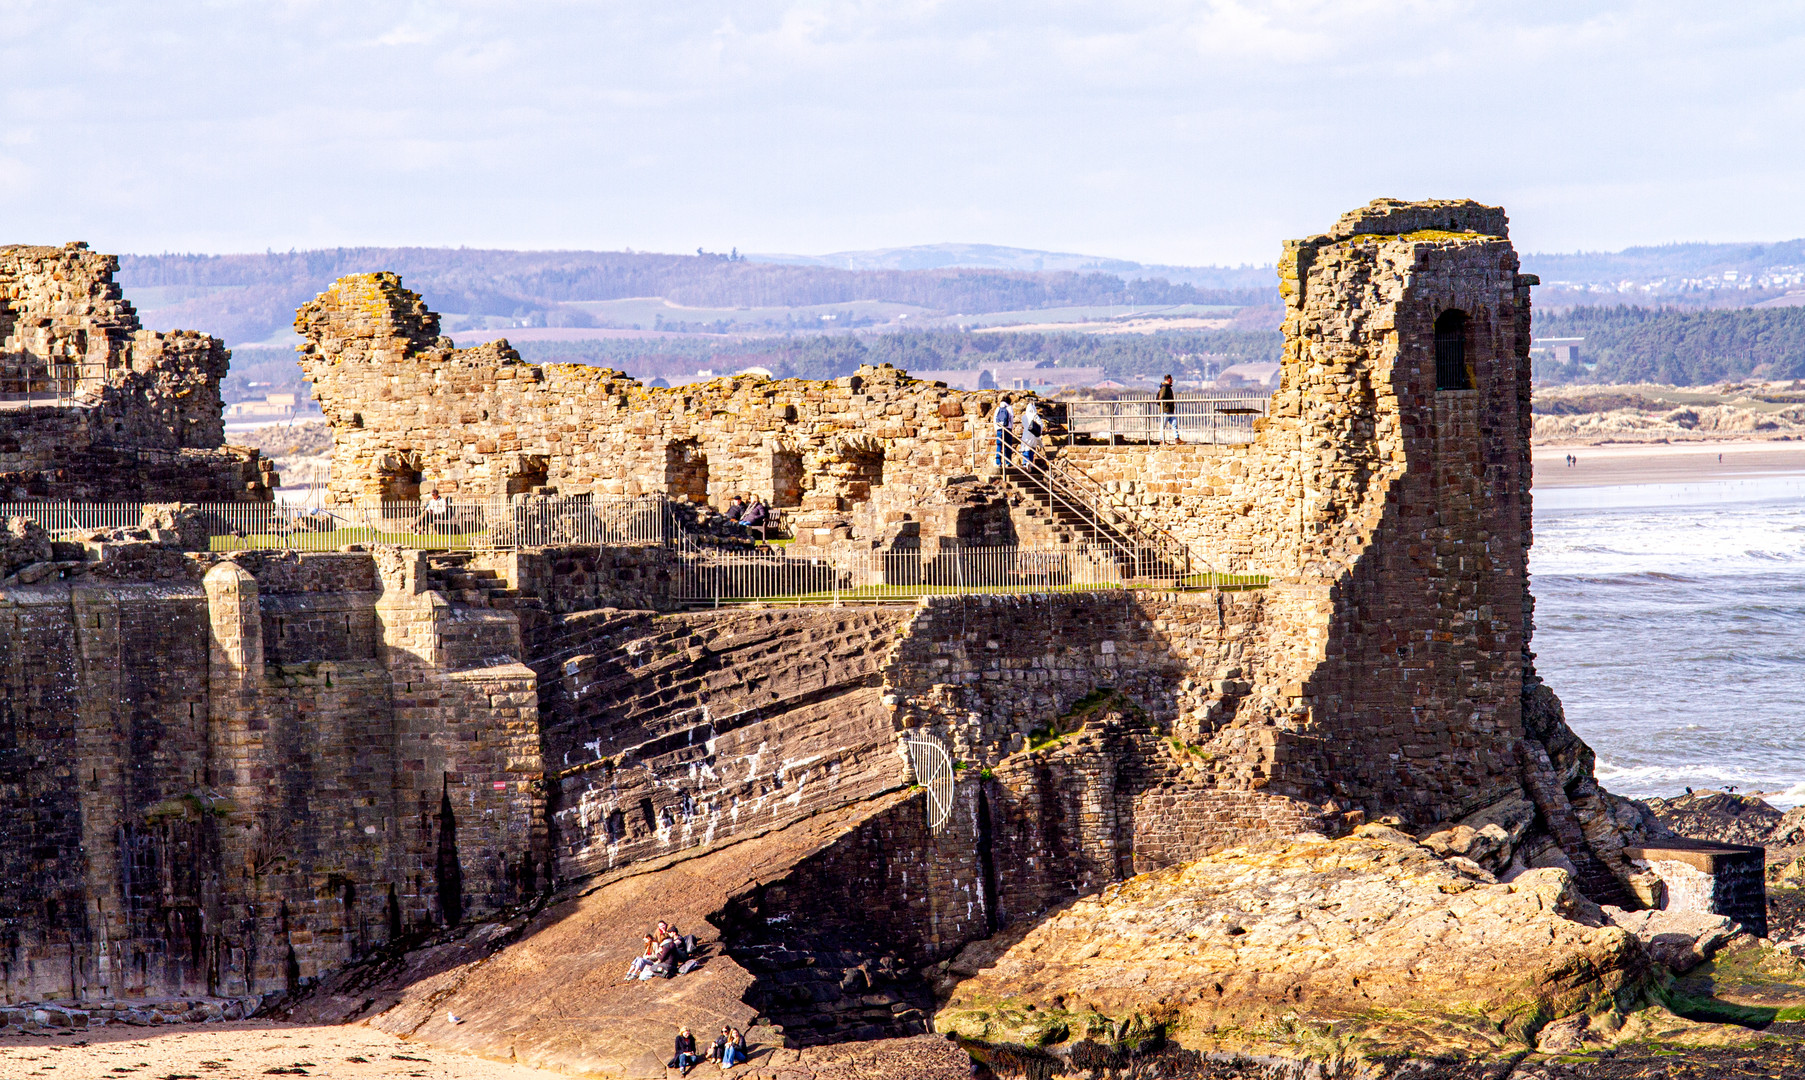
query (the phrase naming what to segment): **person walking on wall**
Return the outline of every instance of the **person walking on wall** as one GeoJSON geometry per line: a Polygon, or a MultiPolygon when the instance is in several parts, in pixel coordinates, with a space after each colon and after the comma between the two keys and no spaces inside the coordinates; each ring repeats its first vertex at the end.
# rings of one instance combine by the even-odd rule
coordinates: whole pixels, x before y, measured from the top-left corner
{"type": "Polygon", "coordinates": [[[1004,468],[1013,463],[1015,436],[1013,430],[1015,418],[1012,406],[1012,397],[1005,395],[992,415],[996,433],[996,464],[998,468],[1004,468]]]}
{"type": "Polygon", "coordinates": [[[1166,374],[1158,390],[1157,399],[1161,415],[1160,438],[1162,444],[1166,442],[1166,434],[1169,429],[1173,442],[1182,443],[1176,422],[1173,378],[1172,374],[1166,374]]]}
{"type": "Polygon", "coordinates": [[[1030,400],[1025,404],[1021,419],[1021,454],[1025,468],[1032,468],[1043,444],[1044,423],[1039,414],[1034,402],[1030,400]]]}

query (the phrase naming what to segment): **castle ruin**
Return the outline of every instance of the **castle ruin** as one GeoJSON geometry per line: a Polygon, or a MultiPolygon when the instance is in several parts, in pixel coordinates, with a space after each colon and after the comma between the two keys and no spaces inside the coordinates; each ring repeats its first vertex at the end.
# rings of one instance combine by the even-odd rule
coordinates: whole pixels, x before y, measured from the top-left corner
{"type": "MultiPolygon", "coordinates": [[[[1,990],[8,1001],[291,991],[414,931],[496,917],[558,885],[589,888],[528,926],[578,952],[553,964],[561,986],[616,978],[636,942],[556,938],[588,911],[669,882],[718,929],[723,958],[678,988],[733,985],[746,1011],[803,1042],[924,1030],[924,966],[1085,891],[1242,842],[1387,818],[1409,828],[1507,822],[1521,862],[1571,867],[1589,895],[1626,905],[1654,902],[1659,881],[1624,857],[1636,815],[1603,791],[1531,661],[1529,295],[1500,210],[1473,203],[1378,201],[1287,247],[1279,267],[1287,318],[1280,387],[1253,442],[1243,445],[1071,445],[1060,450],[1127,518],[1184,544],[1202,566],[1260,576],[1264,587],[929,597],[909,606],[685,608],[670,590],[680,554],[662,546],[565,546],[484,552],[191,553],[158,581],[52,581],[0,591],[6,845],[0,846],[1,990]],[[897,742],[933,737],[959,765],[951,819],[932,829],[897,742]]],[[[1019,476],[987,467],[994,391],[963,392],[880,367],[830,382],[739,377],[655,390],[612,370],[524,363],[504,342],[456,350],[422,301],[388,273],[344,278],[298,313],[304,369],[335,431],[331,486],[338,497],[659,495],[698,504],[751,490],[787,512],[801,549],[911,549],[1063,539],[1057,513],[1019,476]]],[[[501,1010],[476,1013],[446,1041],[503,1038],[501,1010]]]]}
{"type": "Polygon", "coordinates": [[[230,358],[219,339],[188,331],[146,332],[112,276],[118,261],[78,243],[60,247],[0,246],[0,501],[163,502],[269,501],[276,477],[268,464],[252,450],[225,446],[219,385],[230,358]]]}

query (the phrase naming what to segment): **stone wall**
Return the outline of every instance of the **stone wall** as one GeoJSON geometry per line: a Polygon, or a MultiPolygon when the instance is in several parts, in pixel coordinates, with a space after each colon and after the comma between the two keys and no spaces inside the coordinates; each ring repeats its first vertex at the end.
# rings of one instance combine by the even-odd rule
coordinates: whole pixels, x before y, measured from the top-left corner
{"type": "Polygon", "coordinates": [[[1288,629],[1272,642],[1265,684],[1283,706],[1270,714],[1272,726],[1320,747],[1309,770],[1288,778],[1292,789],[1426,822],[1460,817],[1516,786],[1530,620],[1525,555],[1529,540],[1529,287],[1507,238],[1501,211],[1468,203],[1397,204],[1382,200],[1345,216],[1328,234],[1288,244],[1279,268],[1287,318],[1280,388],[1254,442],[1245,446],[1073,447],[1066,458],[1110,488],[1119,502],[1184,539],[1203,562],[1219,570],[1270,574],[1275,582],[1266,611],[1288,629]],[[1463,346],[1471,389],[1437,389],[1434,331],[1437,318],[1452,310],[1467,315],[1463,346]]]}
{"type": "MultiPolygon", "coordinates": [[[[1116,499],[1183,539],[1207,566],[1272,576],[1256,617],[1225,608],[1217,622],[1246,631],[1149,709],[1158,723],[1199,742],[1263,739],[1273,759],[1251,773],[1240,750],[1234,787],[1260,777],[1278,794],[1328,800],[1427,822],[1457,818],[1516,786],[1528,633],[1528,280],[1518,273],[1502,211],[1467,202],[1405,204],[1382,200],[1346,215],[1326,234],[1288,244],[1279,268],[1288,317],[1280,388],[1252,445],[1228,447],[1068,447],[1064,457],[1110,487],[1116,499]],[[1463,313],[1464,388],[1437,389],[1435,323],[1448,312],[1463,313]]],[[[543,489],[715,498],[746,489],[785,503],[779,476],[801,476],[793,522],[801,541],[904,547],[942,536],[983,540],[1050,539],[1053,531],[973,479],[989,457],[987,419],[997,395],[960,393],[880,367],[829,384],[739,377],[670,390],[646,388],[615,371],[523,364],[503,342],[457,351],[438,335],[437,318],[391,274],[346,277],[300,311],[304,366],[335,429],[333,490],[340,495],[409,494],[428,484],[460,495],[543,489]]],[[[996,738],[1002,714],[992,711],[958,737],[996,738]]],[[[1178,610],[1170,623],[1185,635],[1202,611],[1178,610]]],[[[1013,707],[1044,716],[1044,692],[1013,707]]]]}
{"type": "Polygon", "coordinates": [[[908,378],[888,365],[827,383],[742,376],[671,389],[648,388],[617,371],[580,366],[524,364],[505,341],[459,350],[438,334],[438,317],[392,273],[344,277],[298,312],[303,367],[335,433],[330,488],[335,497],[411,498],[430,486],[450,495],[485,496],[540,489],[564,494],[667,494],[677,499],[724,505],[731,493],[758,493],[810,536],[891,539],[923,508],[939,505],[949,479],[971,474],[987,458],[988,418],[998,393],[965,393],[908,378]]]}
{"type": "Polygon", "coordinates": [[[0,246],[0,496],[9,499],[70,499],[82,501],[267,501],[276,477],[254,450],[225,447],[219,382],[226,373],[230,356],[218,339],[188,331],[145,331],[113,278],[118,259],[73,243],[62,248],[0,246]]]}
{"type": "Polygon", "coordinates": [[[731,611],[662,617],[607,611],[567,620],[562,638],[539,652],[542,739],[554,800],[551,819],[560,876],[574,879],[638,861],[700,852],[893,790],[905,782],[889,710],[881,701],[880,672],[907,610],[826,608],[809,610],[731,611]]]}
{"type": "Polygon", "coordinates": [[[496,910],[537,893],[548,874],[534,676],[512,656],[473,663],[455,611],[418,585],[406,556],[246,553],[242,561],[202,555],[175,558],[187,571],[145,582],[89,577],[8,588],[0,598],[0,766],[7,770],[0,798],[12,835],[0,856],[0,972],[9,1001],[268,992],[338,967],[405,932],[496,910]]]}

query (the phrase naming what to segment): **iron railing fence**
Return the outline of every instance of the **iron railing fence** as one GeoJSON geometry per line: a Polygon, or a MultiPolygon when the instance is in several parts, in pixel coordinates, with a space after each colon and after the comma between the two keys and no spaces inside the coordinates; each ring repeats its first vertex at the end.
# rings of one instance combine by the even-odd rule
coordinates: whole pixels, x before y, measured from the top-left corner
{"type": "Polygon", "coordinates": [[[1050,593],[1157,587],[1169,589],[1213,589],[1257,587],[1267,583],[1264,577],[1175,571],[1168,560],[1153,550],[1127,556],[1115,545],[1080,543],[1041,547],[1009,546],[890,551],[839,551],[818,555],[799,555],[776,551],[731,552],[698,547],[685,540],[673,589],[674,599],[693,604],[717,605],[749,602],[811,604],[910,602],[932,595],[996,595],[1050,593]]]}
{"type": "Polygon", "coordinates": [[[31,519],[51,534],[96,529],[136,528],[141,526],[144,516],[142,503],[97,503],[8,501],[0,503],[0,518],[24,517],[31,519]]]}
{"type": "Polygon", "coordinates": [[[1211,572],[1185,543],[1159,525],[1120,505],[1104,486],[1087,473],[1057,455],[1040,457],[1033,465],[1021,465],[1011,474],[1028,486],[1044,492],[1055,511],[1089,534],[1093,543],[1113,548],[1119,561],[1136,577],[1184,577],[1199,571],[1211,572]]]}
{"type": "Polygon", "coordinates": [[[1266,393],[1256,391],[1241,395],[1230,394],[1205,397],[1176,397],[1169,424],[1162,404],[1151,396],[1094,401],[1066,401],[1065,433],[1068,443],[1081,438],[1114,444],[1119,441],[1148,442],[1173,441],[1212,444],[1236,444],[1253,442],[1256,419],[1267,415],[1270,398],[1266,393]]]}
{"type": "MultiPolygon", "coordinates": [[[[489,550],[552,545],[648,546],[669,544],[675,530],[666,496],[578,496],[517,496],[469,500],[459,499],[355,502],[312,507],[278,502],[190,504],[207,533],[210,550],[278,549],[304,551],[332,551],[351,544],[391,544],[415,548],[489,550]]],[[[143,528],[156,524],[155,510],[174,504],[41,502],[0,502],[0,517],[28,516],[52,534],[100,529],[143,528]]]]}
{"type": "Polygon", "coordinates": [[[80,398],[84,389],[92,390],[105,380],[105,369],[78,357],[34,357],[27,354],[14,356],[4,368],[0,368],[0,408],[82,404],[92,404],[80,398]]]}

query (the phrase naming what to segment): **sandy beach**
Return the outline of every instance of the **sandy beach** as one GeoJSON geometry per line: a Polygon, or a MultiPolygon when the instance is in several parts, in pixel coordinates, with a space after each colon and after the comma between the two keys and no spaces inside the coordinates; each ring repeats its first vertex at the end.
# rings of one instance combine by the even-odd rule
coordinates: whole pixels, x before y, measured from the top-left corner
{"type": "Polygon", "coordinates": [[[408,1077],[430,1080],[564,1080],[560,1074],[509,1063],[496,1062],[398,1039],[366,1026],[298,1026],[258,1020],[145,1028],[119,1025],[62,1035],[27,1035],[0,1037],[0,1076],[8,1080],[32,1077],[64,1080],[264,1080],[270,1075],[308,1076],[351,1080],[408,1077]]]}
{"type": "Polygon", "coordinates": [[[1539,444],[1533,447],[1534,483],[1537,488],[1582,487],[1737,479],[1768,475],[1805,474],[1805,442],[1746,441],[1667,444],[1628,444],[1589,446],[1539,444]],[[1573,455],[1577,463],[1568,466],[1566,456],[1573,455]]]}

